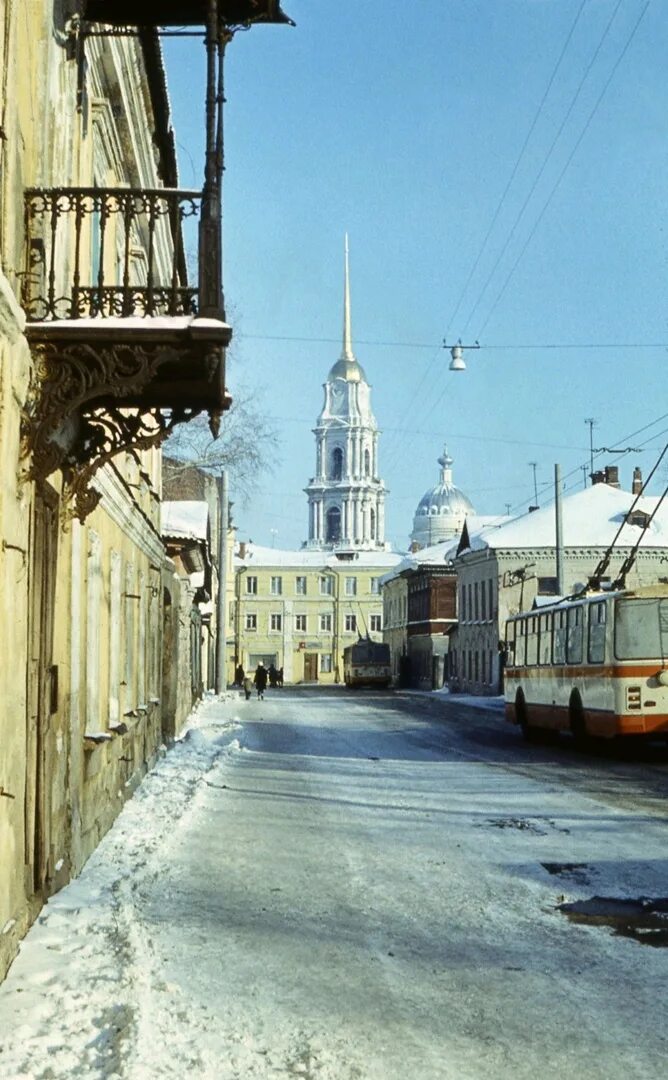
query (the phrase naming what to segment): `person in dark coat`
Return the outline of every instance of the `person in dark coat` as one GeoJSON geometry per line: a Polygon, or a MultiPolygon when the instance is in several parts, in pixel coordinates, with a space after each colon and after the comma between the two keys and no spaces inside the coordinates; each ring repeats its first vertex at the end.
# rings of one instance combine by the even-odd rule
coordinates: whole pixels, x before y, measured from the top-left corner
{"type": "Polygon", "coordinates": [[[244,682],[244,676],[245,674],[243,666],[240,664],[236,667],[235,674],[235,685],[242,687],[244,682]]]}
{"type": "Polygon", "coordinates": [[[267,670],[261,661],[260,661],[255,672],[254,681],[257,691],[257,695],[258,699],[263,699],[267,683],[267,670]]]}
{"type": "Polygon", "coordinates": [[[279,687],[283,687],[284,681],[283,666],[277,671],[277,684],[279,687]]]}
{"type": "Polygon", "coordinates": [[[277,682],[277,676],[278,674],[274,664],[272,663],[269,668],[268,671],[269,684],[271,688],[276,688],[277,682]]]}

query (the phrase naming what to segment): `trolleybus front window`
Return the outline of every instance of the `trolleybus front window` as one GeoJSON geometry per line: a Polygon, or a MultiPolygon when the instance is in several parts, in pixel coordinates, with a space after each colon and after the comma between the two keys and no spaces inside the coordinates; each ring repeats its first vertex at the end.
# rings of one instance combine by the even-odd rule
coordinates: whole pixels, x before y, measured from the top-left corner
{"type": "Polygon", "coordinates": [[[615,633],[615,653],[618,659],[662,659],[668,656],[668,599],[630,599],[618,600],[616,606],[615,633]]]}

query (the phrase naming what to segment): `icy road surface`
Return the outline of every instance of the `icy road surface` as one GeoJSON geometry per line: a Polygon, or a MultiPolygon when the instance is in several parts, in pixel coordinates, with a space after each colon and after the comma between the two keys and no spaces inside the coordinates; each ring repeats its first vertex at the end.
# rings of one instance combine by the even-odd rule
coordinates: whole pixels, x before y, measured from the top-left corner
{"type": "Polygon", "coordinates": [[[585,755],[568,746],[526,747],[499,716],[433,697],[287,689],[249,703],[232,696],[199,709],[187,737],[156,766],[77,880],[48,903],[0,991],[0,1078],[210,1079],[215,1080],[523,1080],[632,1080],[665,1077],[668,1058],[668,950],[643,945],[604,926],[572,924],[556,907],[560,902],[600,896],[667,896],[667,756],[626,762],[609,755],[585,755]]]}

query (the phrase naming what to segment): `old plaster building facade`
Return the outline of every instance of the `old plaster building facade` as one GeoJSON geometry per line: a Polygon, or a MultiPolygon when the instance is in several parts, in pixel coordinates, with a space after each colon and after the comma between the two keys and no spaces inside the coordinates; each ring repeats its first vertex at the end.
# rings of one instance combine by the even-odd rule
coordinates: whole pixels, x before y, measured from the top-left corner
{"type": "MultiPolygon", "coordinates": [[[[19,939],[46,898],[80,869],[181,718],[162,697],[163,674],[173,660],[164,631],[165,610],[180,604],[181,581],[175,564],[166,554],[160,531],[161,442],[173,425],[206,410],[217,423],[227,405],[224,358],[231,331],[225,320],[222,294],[220,217],[222,58],[233,33],[223,1],[5,0],[0,17],[0,531],[0,672],[3,688],[0,733],[0,978],[15,953],[19,939]],[[200,192],[179,189],[164,70],[157,26],[199,26],[206,34],[209,80],[205,180],[200,192]],[[189,218],[199,219],[199,273],[195,282],[187,280],[184,238],[189,218]]],[[[234,24],[284,20],[277,3],[234,0],[234,24]]]]}
{"type": "Polygon", "coordinates": [[[379,583],[381,575],[395,564],[398,557],[390,552],[363,552],[347,553],[309,550],[285,551],[241,543],[235,561],[236,595],[236,654],[245,671],[254,671],[259,661],[283,669],[285,683],[313,682],[332,683],[343,681],[343,649],[366,634],[381,641],[383,610],[379,583]]]}
{"type": "Polygon", "coordinates": [[[447,545],[439,544],[410,553],[388,574],[381,579],[384,615],[384,641],[390,645],[393,677],[396,684],[431,690],[441,688],[444,684],[449,643],[449,632],[456,623],[456,578],[452,561],[447,555],[447,545]]]}

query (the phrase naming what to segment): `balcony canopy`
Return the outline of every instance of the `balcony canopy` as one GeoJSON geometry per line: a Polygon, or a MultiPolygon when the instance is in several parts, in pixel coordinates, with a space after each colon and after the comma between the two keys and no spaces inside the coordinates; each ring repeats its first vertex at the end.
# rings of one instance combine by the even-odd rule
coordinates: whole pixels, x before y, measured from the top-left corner
{"type": "MultiPolygon", "coordinates": [[[[87,20],[117,26],[202,26],[206,23],[210,0],[84,0],[84,15],[87,20]]],[[[258,22],[281,23],[292,23],[282,11],[278,0],[218,0],[220,20],[224,25],[234,26],[258,22]]]]}

